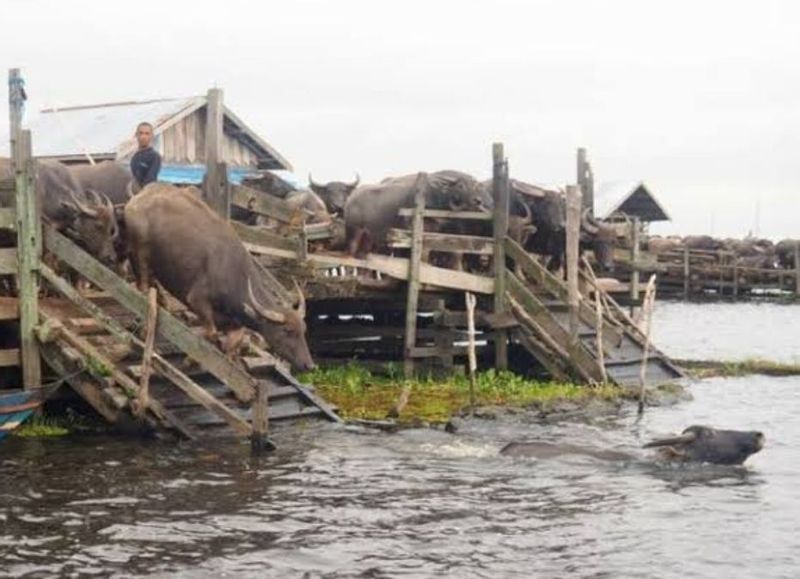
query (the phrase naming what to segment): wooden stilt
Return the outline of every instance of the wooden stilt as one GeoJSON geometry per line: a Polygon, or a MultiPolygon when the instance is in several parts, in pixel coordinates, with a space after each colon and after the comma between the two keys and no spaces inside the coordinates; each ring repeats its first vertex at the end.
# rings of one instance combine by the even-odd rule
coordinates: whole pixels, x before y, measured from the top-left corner
{"type": "MultiPolygon", "coordinates": [[[[504,148],[502,143],[493,143],[493,183],[494,205],[494,274],[495,278],[494,297],[494,313],[503,313],[506,309],[506,258],[504,241],[508,232],[510,197],[508,163],[504,155],[504,148]]],[[[495,334],[495,368],[500,369],[506,369],[508,365],[508,331],[499,329],[495,334]]]]}

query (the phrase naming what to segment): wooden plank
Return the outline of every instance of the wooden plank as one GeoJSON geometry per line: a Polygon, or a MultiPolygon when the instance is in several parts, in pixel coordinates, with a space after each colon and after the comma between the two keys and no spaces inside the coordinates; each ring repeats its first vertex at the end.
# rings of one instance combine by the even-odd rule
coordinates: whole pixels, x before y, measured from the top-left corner
{"type": "Polygon", "coordinates": [[[0,321],[10,321],[19,319],[19,300],[15,297],[0,297],[0,321]]]}
{"type": "MultiPolygon", "coordinates": [[[[238,367],[225,357],[223,353],[203,338],[194,334],[191,329],[176,318],[164,308],[159,308],[158,317],[158,335],[178,347],[212,374],[231,388],[240,400],[248,402],[252,399],[254,390],[252,378],[242,369],[238,367]]],[[[146,297],[113,272],[98,262],[92,257],[50,226],[45,226],[45,242],[48,249],[96,285],[107,291],[115,297],[121,305],[143,320],[146,315],[147,307],[146,297]]]]}
{"type": "MultiPolygon", "coordinates": [[[[423,245],[427,250],[451,252],[458,252],[482,255],[492,255],[494,251],[494,241],[490,238],[477,236],[431,232],[425,232],[423,236],[423,245]]],[[[412,231],[394,228],[389,230],[387,237],[389,245],[394,248],[405,249],[412,247],[412,231]]]]}
{"type": "Polygon", "coordinates": [[[249,226],[236,221],[231,221],[230,223],[242,241],[247,243],[295,252],[300,251],[300,240],[295,237],[288,237],[275,233],[264,228],[249,226]]]}
{"type": "MultiPolygon", "coordinates": [[[[640,275],[638,267],[641,241],[640,239],[641,229],[638,217],[633,217],[631,224],[631,263],[633,266],[631,274],[630,289],[630,299],[634,301],[639,299],[640,286],[640,275]]],[[[633,314],[633,306],[631,306],[631,314],[633,314]]]]}
{"type": "MultiPolygon", "coordinates": [[[[504,240],[507,236],[508,230],[510,199],[510,192],[508,176],[508,163],[504,155],[503,143],[493,143],[493,177],[492,181],[494,202],[493,228],[494,244],[494,313],[501,313],[505,311],[506,289],[506,274],[507,270],[504,240]]],[[[508,351],[507,334],[499,330],[498,337],[494,342],[495,350],[495,368],[500,369],[506,369],[508,365],[508,351]]]]}
{"type": "Polygon", "coordinates": [[[566,251],[567,289],[567,302],[569,309],[569,324],[570,342],[568,347],[570,351],[577,346],[580,315],[579,308],[580,304],[579,277],[579,250],[582,204],[579,189],[573,185],[568,185],[566,192],[566,251]]]}
{"type": "Polygon", "coordinates": [[[26,389],[41,387],[41,372],[39,348],[34,332],[39,320],[38,295],[39,288],[37,275],[41,252],[41,221],[38,214],[35,190],[35,168],[31,150],[31,131],[22,131],[17,135],[16,148],[13,152],[16,180],[16,193],[15,200],[18,238],[17,242],[19,299],[20,309],[20,347],[22,355],[23,384],[26,389]]]}
{"type": "Polygon", "coordinates": [[[10,349],[4,349],[0,350],[0,367],[15,367],[20,365],[21,356],[19,348],[14,348],[10,349]]]}
{"type": "Polygon", "coordinates": [[[18,252],[16,248],[12,247],[10,248],[0,248],[0,275],[17,275],[18,271],[18,252]]]}
{"type": "Polygon", "coordinates": [[[420,269],[422,258],[424,223],[423,216],[425,208],[425,194],[427,187],[425,174],[419,173],[415,182],[414,213],[412,220],[412,232],[410,262],[408,270],[408,279],[406,300],[404,346],[404,371],[406,378],[412,377],[414,370],[414,354],[416,343],[416,331],[419,293],[420,289],[420,269]]]}
{"type": "MultiPolygon", "coordinates": [[[[447,219],[459,219],[485,221],[492,221],[493,217],[491,213],[485,212],[451,211],[449,210],[425,209],[424,218],[447,219]]],[[[399,217],[413,217],[414,213],[414,208],[401,208],[398,212],[399,217]]]]}
{"type": "Polygon", "coordinates": [[[17,225],[16,211],[13,208],[5,207],[0,207],[0,229],[12,230],[16,231],[17,225]]]}
{"type": "Polygon", "coordinates": [[[231,203],[241,208],[275,219],[284,223],[291,223],[298,220],[298,212],[294,209],[284,200],[273,196],[267,193],[242,185],[236,185],[232,184],[230,187],[231,203]]]}
{"type": "Polygon", "coordinates": [[[520,304],[524,310],[542,329],[542,336],[547,338],[558,344],[560,349],[567,352],[567,363],[577,370],[577,375],[588,381],[599,382],[602,378],[602,373],[596,361],[589,351],[578,341],[570,352],[567,347],[570,343],[570,335],[550,313],[534,294],[530,292],[517,277],[510,273],[507,278],[509,294],[513,296],[520,304]]]}

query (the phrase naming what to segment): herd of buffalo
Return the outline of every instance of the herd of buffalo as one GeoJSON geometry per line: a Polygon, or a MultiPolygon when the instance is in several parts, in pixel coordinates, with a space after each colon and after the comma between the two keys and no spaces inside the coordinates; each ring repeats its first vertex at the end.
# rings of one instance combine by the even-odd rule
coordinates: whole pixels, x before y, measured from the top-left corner
{"type": "Polygon", "coordinates": [[[681,252],[685,249],[715,252],[724,252],[735,259],[739,266],[762,269],[795,269],[795,248],[800,240],[790,239],[785,239],[775,243],[768,239],[749,237],[742,239],[730,238],[720,239],[705,235],[680,237],[676,236],[665,237],[652,236],[648,239],[646,249],[655,254],[665,254],[681,252]]]}

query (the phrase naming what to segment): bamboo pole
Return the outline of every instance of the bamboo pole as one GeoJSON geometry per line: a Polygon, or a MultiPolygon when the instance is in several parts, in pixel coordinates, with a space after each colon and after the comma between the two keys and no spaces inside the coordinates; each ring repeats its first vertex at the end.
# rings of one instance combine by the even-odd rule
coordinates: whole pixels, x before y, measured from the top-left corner
{"type": "Polygon", "coordinates": [[[632,242],[631,247],[631,268],[630,295],[631,302],[630,309],[631,317],[633,317],[635,308],[635,304],[639,298],[640,288],[640,274],[639,269],[640,247],[640,223],[638,217],[634,217],[631,222],[631,238],[632,242]]]}
{"type": "Polygon", "coordinates": [[[468,343],[468,362],[470,410],[474,412],[475,404],[475,388],[477,365],[475,335],[475,319],[476,297],[468,291],[465,295],[465,301],[467,317],[468,343]]]}
{"type": "Polygon", "coordinates": [[[595,289],[596,326],[596,332],[597,354],[598,361],[601,371],[602,384],[606,384],[608,382],[604,357],[605,355],[603,341],[603,310],[600,293],[599,289],[595,289]]]}
{"type": "Polygon", "coordinates": [[[640,371],[640,391],[638,409],[638,414],[641,415],[644,411],[644,407],[646,380],[646,375],[650,342],[652,313],[655,301],[656,287],[656,276],[654,273],[648,281],[642,306],[644,327],[643,331],[645,338],[642,355],[642,363],[640,371]]]}
{"type": "Polygon", "coordinates": [[[152,361],[154,350],[158,309],[158,297],[156,287],[150,287],[148,295],[148,308],[146,322],[146,330],[139,389],[137,397],[138,403],[135,407],[136,415],[143,415],[149,404],[149,388],[152,371],[152,361]]]}

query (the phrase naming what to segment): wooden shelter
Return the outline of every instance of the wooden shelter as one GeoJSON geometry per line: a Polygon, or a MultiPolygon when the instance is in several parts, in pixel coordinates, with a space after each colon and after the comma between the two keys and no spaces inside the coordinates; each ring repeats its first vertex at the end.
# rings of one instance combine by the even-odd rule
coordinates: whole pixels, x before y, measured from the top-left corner
{"type": "Polygon", "coordinates": [[[595,196],[596,201],[595,214],[598,218],[611,221],[618,220],[623,216],[631,219],[636,218],[642,223],[647,223],[671,220],[670,216],[650,188],[642,181],[634,182],[618,182],[602,183],[595,196]]]}

